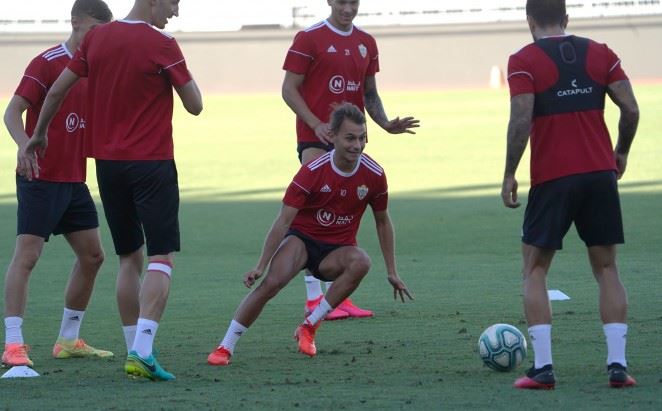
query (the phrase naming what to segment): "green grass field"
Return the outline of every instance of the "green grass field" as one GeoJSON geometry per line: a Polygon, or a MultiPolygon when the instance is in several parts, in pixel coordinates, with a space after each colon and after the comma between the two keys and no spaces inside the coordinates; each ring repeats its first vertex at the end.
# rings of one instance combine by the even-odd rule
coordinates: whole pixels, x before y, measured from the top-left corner
{"type": "MultiPolygon", "coordinates": [[[[40,379],[0,380],[0,409],[185,409],[420,410],[443,409],[662,409],[662,373],[659,337],[662,327],[660,249],[662,242],[662,163],[659,159],[662,101],[662,86],[637,85],[642,119],[621,187],[627,243],[620,249],[619,264],[630,298],[629,366],[640,385],[630,390],[609,390],[606,383],[604,340],[597,307],[597,290],[581,243],[572,229],[553,265],[548,284],[569,294],[572,300],[553,303],[555,318],[553,336],[557,389],[551,392],[521,392],[510,387],[524,367],[513,373],[496,373],[482,366],[476,352],[476,340],[484,328],[496,322],[507,322],[526,330],[521,307],[519,238],[523,210],[504,209],[499,196],[508,116],[508,92],[485,90],[383,93],[384,104],[391,115],[416,115],[423,124],[417,136],[389,136],[372,124],[367,152],[386,168],[391,190],[390,210],[396,226],[399,272],[417,298],[407,305],[392,301],[370,214],[366,216],[359,241],[373,258],[374,268],[354,296],[358,303],[376,311],[374,319],[324,323],[318,334],[319,356],[311,359],[298,354],[291,334],[301,319],[304,297],[303,280],[297,279],[271,303],[238,345],[230,368],[207,367],[206,354],[217,345],[245,292],[240,276],[255,264],[264,236],[279,207],[282,192],[297,169],[293,116],[277,95],[208,96],[204,113],[198,118],[188,117],[179,107],[175,118],[176,150],[182,195],[181,220],[183,250],[177,257],[170,300],[157,337],[161,363],[178,377],[174,383],[155,383],[128,380],[122,371],[125,349],[113,292],[117,262],[104,220],[101,228],[107,255],[81,333],[91,344],[115,351],[117,358],[111,361],[52,360],[50,351],[59,329],[64,288],[73,257],[61,237],[50,241],[33,275],[24,330],[40,379]]],[[[14,146],[3,127],[0,133],[0,266],[8,266],[15,238],[14,146]]],[[[524,159],[518,174],[525,200],[528,180],[528,159],[524,159]]],[[[617,126],[616,112],[610,107],[607,120],[613,131],[617,126]]],[[[90,187],[96,192],[95,176],[89,175],[90,187]]]]}

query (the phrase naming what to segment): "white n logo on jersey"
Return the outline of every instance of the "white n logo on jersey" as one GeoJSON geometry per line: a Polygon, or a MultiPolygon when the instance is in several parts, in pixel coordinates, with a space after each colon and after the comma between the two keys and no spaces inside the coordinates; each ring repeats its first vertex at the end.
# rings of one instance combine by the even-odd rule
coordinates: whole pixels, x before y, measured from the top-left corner
{"type": "Polygon", "coordinates": [[[323,226],[327,227],[331,225],[335,222],[336,218],[335,213],[322,209],[318,210],[318,211],[316,216],[319,223],[323,226]]]}
{"type": "Polygon", "coordinates": [[[75,113],[70,113],[67,117],[65,121],[65,127],[67,131],[71,133],[77,130],[81,121],[80,120],[79,116],[75,113]]]}

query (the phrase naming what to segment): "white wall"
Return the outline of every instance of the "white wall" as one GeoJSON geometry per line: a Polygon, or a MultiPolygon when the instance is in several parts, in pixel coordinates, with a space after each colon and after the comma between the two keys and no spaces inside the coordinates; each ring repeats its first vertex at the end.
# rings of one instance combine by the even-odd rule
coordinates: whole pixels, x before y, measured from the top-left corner
{"type": "MultiPolygon", "coordinates": [[[[174,18],[167,27],[167,31],[205,32],[238,30],[243,26],[267,25],[285,27],[305,27],[326,17],[330,10],[325,0],[181,0],[180,5],[180,18],[174,18]]],[[[365,26],[422,25],[510,21],[524,20],[526,0],[362,0],[357,25],[365,26]]],[[[73,0],[20,0],[5,8],[0,19],[0,32],[67,32],[70,28],[68,20],[73,0]]],[[[567,0],[567,8],[571,18],[586,18],[656,14],[662,14],[662,0],[615,0],[589,1],[567,0]]],[[[123,18],[131,8],[134,0],[106,0],[116,18],[123,18]]]]}

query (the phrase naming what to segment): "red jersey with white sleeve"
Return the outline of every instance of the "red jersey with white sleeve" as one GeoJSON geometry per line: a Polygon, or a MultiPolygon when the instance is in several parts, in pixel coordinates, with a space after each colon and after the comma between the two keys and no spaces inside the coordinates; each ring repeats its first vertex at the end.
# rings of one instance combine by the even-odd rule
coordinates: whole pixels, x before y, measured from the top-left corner
{"type": "Polygon", "coordinates": [[[533,126],[530,133],[531,147],[531,186],[569,175],[616,169],[611,139],[604,119],[604,104],[608,85],[614,82],[628,79],[622,68],[618,56],[605,45],[589,39],[569,35],[550,37],[538,40],[510,56],[508,67],[508,79],[511,96],[529,93],[535,94],[533,126]]]}
{"type": "Polygon", "coordinates": [[[299,210],[291,225],[292,228],[317,241],[328,244],[357,245],[356,238],[362,216],[368,204],[375,211],[383,211],[387,209],[388,196],[386,176],[381,166],[365,154],[361,155],[356,167],[352,172],[346,173],[338,169],[333,162],[334,149],[318,158],[302,166],[287,189],[283,201],[285,205],[293,207],[299,210]]]}
{"type": "Polygon", "coordinates": [[[86,154],[90,157],[105,160],[168,160],[174,158],[172,132],[173,93],[172,86],[184,86],[192,79],[179,46],[174,38],[141,21],[120,20],[96,27],[88,32],[68,68],[79,76],[88,78],[88,122],[86,142],[86,154]]]}
{"type": "MultiPolygon", "coordinates": [[[[335,105],[344,102],[349,102],[364,110],[364,84],[366,76],[374,76],[379,70],[378,51],[375,39],[369,34],[354,25],[349,32],[340,31],[325,20],[297,33],[286,57],[283,68],[287,71],[305,76],[299,91],[310,110],[323,122],[328,122],[335,105]]],[[[320,141],[310,127],[297,116],[296,125],[298,143],[320,141]]]]}
{"type": "MultiPolygon", "coordinates": [[[[84,144],[85,115],[84,108],[87,83],[84,79],[75,84],[65,98],[59,110],[50,124],[47,132],[49,143],[44,158],[37,158],[40,171],[38,180],[57,182],[84,182],[86,178],[86,161],[83,148],[84,144]]],[[[39,114],[48,91],[72,58],[72,54],[64,43],[48,49],[33,59],[26,69],[24,74],[14,94],[21,97],[29,103],[26,115],[25,131],[28,136],[32,136],[39,114]]]]}

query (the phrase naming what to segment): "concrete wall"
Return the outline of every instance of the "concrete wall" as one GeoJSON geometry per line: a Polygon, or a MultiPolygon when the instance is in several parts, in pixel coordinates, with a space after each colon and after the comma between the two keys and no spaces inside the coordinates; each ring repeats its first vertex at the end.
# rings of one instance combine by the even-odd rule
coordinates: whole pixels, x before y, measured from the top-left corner
{"type": "MultiPolygon", "coordinates": [[[[375,28],[369,30],[377,39],[380,49],[381,71],[378,75],[378,84],[381,90],[433,89],[488,86],[490,67],[496,65],[504,70],[509,55],[531,41],[527,26],[522,23],[509,23],[441,26],[375,28]]],[[[289,30],[258,30],[229,33],[181,33],[176,35],[185,54],[190,68],[205,93],[279,92],[283,74],[281,68],[285,54],[295,33],[289,30]]],[[[569,33],[590,37],[608,44],[622,58],[624,67],[633,80],[645,81],[662,79],[662,55],[659,41],[662,37],[662,16],[570,21],[569,33]]],[[[3,63],[0,67],[0,95],[8,95],[12,93],[30,59],[44,49],[62,40],[61,35],[43,35],[0,35],[0,53],[3,57],[3,63]]]]}

